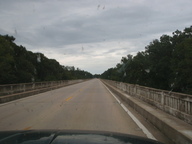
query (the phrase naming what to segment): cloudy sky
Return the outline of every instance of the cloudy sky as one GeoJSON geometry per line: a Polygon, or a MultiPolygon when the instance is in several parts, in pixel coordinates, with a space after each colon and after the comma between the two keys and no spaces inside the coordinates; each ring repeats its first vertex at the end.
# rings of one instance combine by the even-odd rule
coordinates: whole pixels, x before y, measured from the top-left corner
{"type": "Polygon", "coordinates": [[[25,46],[27,50],[35,52],[40,52],[49,58],[55,59],[62,65],[74,66],[92,73],[93,74],[98,74],[102,73],[109,68],[114,67],[120,62],[121,58],[129,54],[135,55],[139,51],[143,51],[148,44],[154,39],[158,39],[161,35],[166,34],[171,35],[172,32],[176,30],[181,30],[192,25],[192,0],[0,0],[0,34],[3,35],[7,34],[16,37],[16,44],[25,46]]]}

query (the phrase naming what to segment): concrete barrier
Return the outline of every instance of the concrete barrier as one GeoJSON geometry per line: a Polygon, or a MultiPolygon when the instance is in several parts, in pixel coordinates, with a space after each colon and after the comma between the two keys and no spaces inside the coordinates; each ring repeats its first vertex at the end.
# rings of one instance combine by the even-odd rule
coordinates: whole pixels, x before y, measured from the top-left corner
{"type": "Polygon", "coordinates": [[[163,90],[146,87],[137,85],[130,84],[119,82],[109,80],[105,80],[105,82],[106,82],[121,90],[122,90],[131,96],[136,97],[168,113],[190,124],[192,124],[192,95],[183,94],[181,93],[171,92],[163,90]]]}
{"type": "Polygon", "coordinates": [[[61,81],[52,81],[46,82],[28,83],[14,84],[4,85],[0,85],[0,103],[3,103],[11,101],[22,98],[33,95],[44,92],[55,89],[60,88],[65,86],[82,82],[87,80],[65,80],[61,81]]]}
{"type": "Polygon", "coordinates": [[[144,117],[157,128],[165,135],[169,138],[176,144],[192,144],[192,126],[189,124],[167,113],[157,109],[157,108],[148,103],[143,101],[142,99],[138,99],[138,97],[136,97],[138,89],[135,88],[133,84],[132,86],[131,84],[132,88],[126,85],[128,84],[112,81],[106,80],[102,80],[102,81],[111,91],[117,95],[125,102],[138,112],[144,117]],[[126,90],[128,89],[130,94],[128,95],[127,91],[126,90]],[[133,96],[129,95],[131,94],[135,96],[133,96]]]}

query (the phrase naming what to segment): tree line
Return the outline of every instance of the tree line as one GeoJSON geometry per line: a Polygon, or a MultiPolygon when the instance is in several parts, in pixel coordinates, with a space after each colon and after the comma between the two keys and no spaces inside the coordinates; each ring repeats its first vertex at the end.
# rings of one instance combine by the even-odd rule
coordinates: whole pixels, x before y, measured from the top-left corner
{"type": "Polygon", "coordinates": [[[26,48],[22,46],[19,46],[14,43],[15,38],[12,36],[4,35],[0,35],[0,84],[26,83],[28,82],[49,81],[61,80],[84,79],[93,78],[92,74],[86,71],[81,70],[78,68],[73,67],[75,66],[65,66],[61,65],[54,59],[49,59],[41,53],[34,53],[30,51],[26,50],[26,48]]]}
{"type": "Polygon", "coordinates": [[[146,46],[144,51],[139,52],[134,56],[129,54],[125,57],[122,57],[121,62],[116,65],[116,67],[111,68],[102,73],[100,77],[106,79],[124,82],[132,84],[138,84],[144,86],[178,92],[189,94],[192,94],[192,25],[191,27],[186,28],[182,31],[177,30],[171,34],[172,36],[167,35],[163,35],[158,39],[153,40],[150,44],[146,46]]]}

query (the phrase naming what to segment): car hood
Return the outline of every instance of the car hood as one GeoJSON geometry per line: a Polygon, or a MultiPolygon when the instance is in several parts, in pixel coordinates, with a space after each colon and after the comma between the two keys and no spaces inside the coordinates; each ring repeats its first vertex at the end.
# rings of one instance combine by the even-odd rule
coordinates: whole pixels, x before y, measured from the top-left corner
{"type": "Polygon", "coordinates": [[[141,137],[125,134],[110,132],[91,131],[71,130],[29,130],[27,131],[0,131],[0,143],[3,144],[54,144],[162,144],[162,143],[149,139],[141,137]]]}

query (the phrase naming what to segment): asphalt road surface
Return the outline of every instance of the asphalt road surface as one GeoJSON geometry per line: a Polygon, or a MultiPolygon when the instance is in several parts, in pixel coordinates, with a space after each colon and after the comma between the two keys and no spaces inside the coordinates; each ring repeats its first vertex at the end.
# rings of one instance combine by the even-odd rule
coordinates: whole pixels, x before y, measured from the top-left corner
{"type": "MultiPolygon", "coordinates": [[[[72,85],[58,89],[28,97],[26,98],[0,105],[0,131],[9,130],[18,130],[41,129],[51,129],[90,130],[109,131],[114,132],[118,132],[135,135],[139,136],[146,137],[146,135],[141,129],[123,109],[117,101],[106,88],[99,79],[95,79],[73,85],[72,85]]],[[[167,138],[162,138],[162,135],[156,134],[158,132],[153,128],[148,128],[155,132],[155,136],[160,138],[165,139],[167,138]]],[[[140,120],[144,121],[141,117],[140,120]]]]}

